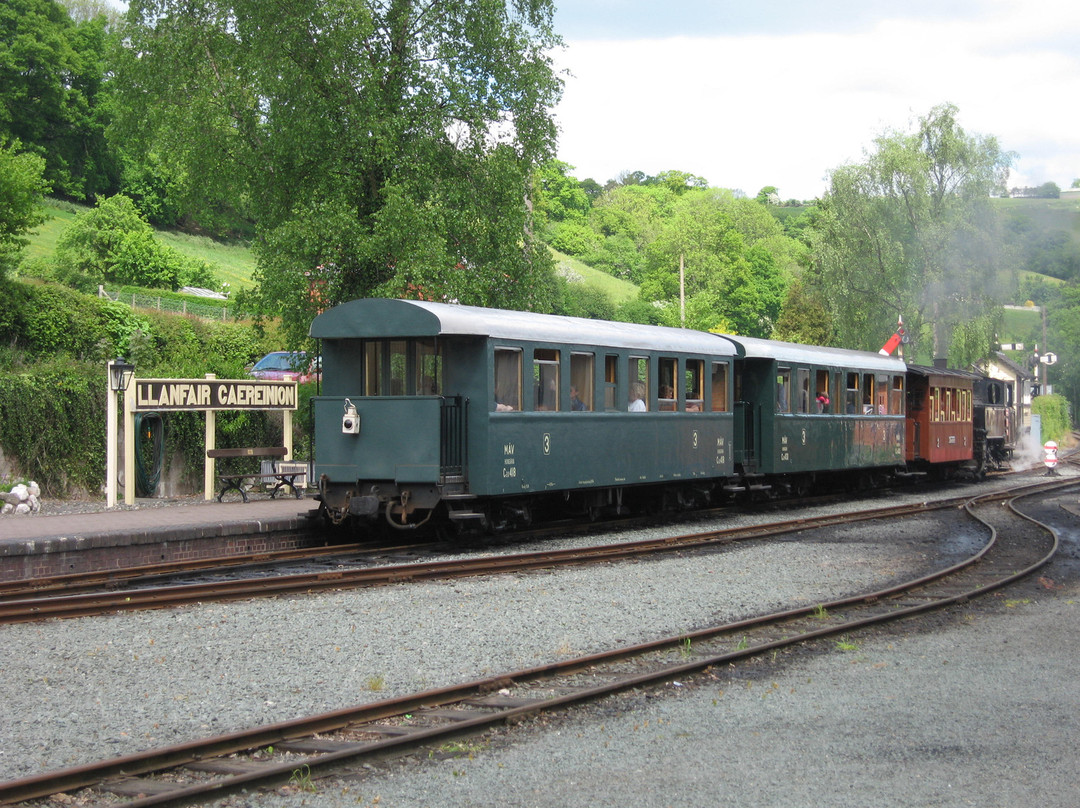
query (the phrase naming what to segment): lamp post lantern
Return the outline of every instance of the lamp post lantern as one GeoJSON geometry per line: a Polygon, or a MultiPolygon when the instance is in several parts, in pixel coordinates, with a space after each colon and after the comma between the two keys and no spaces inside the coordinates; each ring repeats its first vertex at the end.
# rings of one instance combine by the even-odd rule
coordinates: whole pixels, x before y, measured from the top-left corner
{"type": "MultiPolygon", "coordinates": [[[[107,507],[115,507],[117,499],[117,458],[118,450],[116,393],[126,393],[134,374],[135,367],[119,356],[118,358],[107,362],[107,466],[106,493],[107,507]]],[[[134,483],[126,478],[125,483],[128,488],[134,483]]]]}

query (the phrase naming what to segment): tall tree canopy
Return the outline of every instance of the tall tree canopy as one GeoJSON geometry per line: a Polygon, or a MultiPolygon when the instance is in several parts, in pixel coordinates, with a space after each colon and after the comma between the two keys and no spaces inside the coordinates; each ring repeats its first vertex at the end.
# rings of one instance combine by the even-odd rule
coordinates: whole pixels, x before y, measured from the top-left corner
{"type": "Polygon", "coordinates": [[[556,132],[550,113],[563,88],[548,54],[560,42],[552,30],[552,0],[213,0],[131,0],[118,72],[118,129],[146,155],[171,166],[191,205],[207,210],[225,204],[245,212],[258,226],[259,293],[269,312],[280,313],[295,335],[303,332],[316,308],[364,295],[446,297],[476,304],[545,309],[552,276],[550,257],[530,232],[526,200],[531,170],[552,155],[556,132]]]}
{"type": "MultiPolygon", "coordinates": [[[[822,201],[814,245],[816,280],[829,303],[842,345],[878,349],[900,314],[915,341],[932,337],[933,346],[921,345],[920,357],[947,356],[950,335],[957,325],[987,314],[994,306],[994,291],[1001,263],[989,196],[1004,188],[1012,155],[1001,150],[995,138],[967,134],[957,123],[957,108],[948,104],[937,106],[919,120],[914,132],[890,132],[876,139],[877,150],[862,163],[833,170],[829,190],[822,201]]],[[[965,334],[966,352],[978,351],[970,331],[965,334]]],[[[992,333],[983,348],[989,352],[992,333]]]]}
{"type": "Polygon", "coordinates": [[[45,158],[45,176],[54,193],[81,200],[116,189],[118,170],[104,139],[106,118],[103,105],[107,18],[103,15],[86,17],[76,25],[64,6],[52,0],[5,0],[0,6],[0,143],[18,139],[24,148],[45,158]]]}
{"type": "Polygon", "coordinates": [[[667,324],[760,337],[770,336],[784,299],[786,287],[795,269],[800,246],[782,233],[782,227],[764,206],[752,200],[736,199],[731,192],[719,189],[692,189],[676,194],[669,189],[673,214],[661,221],[662,227],[646,248],[648,272],[641,284],[641,298],[664,305],[663,319],[667,324]],[[686,316],[683,321],[680,304],[680,264],[682,269],[686,316]]]}
{"type": "Polygon", "coordinates": [[[45,161],[41,157],[19,151],[17,142],[8,148],[0,141],[0,281],[11,270],[17,266],[22,250],[28,244],[24,234],[45,221],[45,216],[41,208],[42,199],[49,189],[48,183],[44,180],[45,161]]]}

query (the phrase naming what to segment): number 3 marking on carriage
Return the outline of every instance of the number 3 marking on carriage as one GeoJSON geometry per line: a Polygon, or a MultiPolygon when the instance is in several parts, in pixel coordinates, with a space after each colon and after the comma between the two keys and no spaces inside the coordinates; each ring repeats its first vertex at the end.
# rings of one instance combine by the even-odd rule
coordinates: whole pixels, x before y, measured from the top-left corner
{"type": "Polygon", "coordinates": [[[694,430],[692,434],[692,445],[695,450],[698,446],[699,438],[698,431],[694,430]]]}
{"type": "Polygon", "coordinates": [[[551,445],[551,440],[550,433],[543,433],[543,451],[544,455],[550,455],[551,445]]]}

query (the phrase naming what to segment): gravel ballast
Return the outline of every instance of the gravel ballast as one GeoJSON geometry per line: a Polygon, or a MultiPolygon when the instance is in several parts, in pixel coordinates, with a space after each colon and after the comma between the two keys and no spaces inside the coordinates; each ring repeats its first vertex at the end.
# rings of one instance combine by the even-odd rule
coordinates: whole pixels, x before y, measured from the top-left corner
{"type": "MultiPolygon", "coordinates": [[[[799,654],[749,666],[718,678],[618,697],[567,716],[518,728],[469,746],[471,756],[380,766],[365,778],[322,781],[323,791],[229,797],[223,804],[336,806],[675,805],[1019,805],[1018,795],[1043,794],[1040,805],[1074,805],[1077,754],[1076,583],[1072,581],[1005,607],[1005,597],[947,614],[935,630],[900,628],[858,643],[856,650],[799,654]]],[[[837,536],[732,547],[703,559],[683,556],[541,573],[390,587],[4,627],[0,666],[0,765],[6,780],[221,732],[292,718],[564,658],[784,606],[803,605],[878,586],[922,562],[930,537],[911,521],[896,536],[858,543],[837,536]]],[[[975,538],[957,534],[949,552],[961,553],[975,538]]]]}

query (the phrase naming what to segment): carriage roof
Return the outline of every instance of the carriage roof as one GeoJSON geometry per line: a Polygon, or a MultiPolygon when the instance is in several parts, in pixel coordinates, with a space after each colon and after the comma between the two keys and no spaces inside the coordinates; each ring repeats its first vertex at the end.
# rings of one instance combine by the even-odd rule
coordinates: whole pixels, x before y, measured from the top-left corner
{"type": "Polygon", "coordinates": [[[719,335],[692,330],[523,312],[423,301],[369,298],[354,300],[337,306],[316,317],[310,327],[310,336],[323,339],[429,337],[455,335],[614,348],[642,349],[653,351],[672,351],[720,356],[734,356],[737,348],[730,339],[719,335]]]}
{"type": "Polygon", "coordinates": [[[739,357],[771,359],[784,363],[823,366],[895,373],[904,373],[907,366],[902,360],[872,352],[783,342],[738,336],[728,336],[739,350],[739,357]]]}

